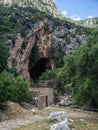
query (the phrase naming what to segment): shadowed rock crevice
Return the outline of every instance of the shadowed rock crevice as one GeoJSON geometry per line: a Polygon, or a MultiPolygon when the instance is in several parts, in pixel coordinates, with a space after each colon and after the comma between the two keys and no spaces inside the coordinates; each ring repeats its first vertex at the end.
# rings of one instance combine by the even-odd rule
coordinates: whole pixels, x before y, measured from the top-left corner
{"type": "Polygon", "coordinates": [[[47,58],[40,58],[36,64],[32,67],[30,71],[30,75],[31,79],[35,80],[39,78],[42,74],[44,72],[48,69],[51,69],[50,60],[47,58]]]}

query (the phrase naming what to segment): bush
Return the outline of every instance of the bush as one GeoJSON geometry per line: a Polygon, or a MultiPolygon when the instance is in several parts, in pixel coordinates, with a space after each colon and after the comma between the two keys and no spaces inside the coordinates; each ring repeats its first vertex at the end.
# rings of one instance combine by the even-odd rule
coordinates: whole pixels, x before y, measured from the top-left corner
{"type": "Polygon", "coordinates": [[[23,79],[24,78],[20,76],[15,79],[17,80],[14,80],[13,87],[14,92],[13,93],[13,99],[11,100],[18,102],[24,101],[26,98],[27,100],[27,98],[29,95],[28,83],[23,79]]]}
{"type": "Polygon", "coordinates": [[[59,96],[59,94],[58,90],[54,90],[54,94],[53,92],[54,96],[59,96]]]}
{"type": "Polygon", "coordinates": [[[20,102],[25,100],[25,98],[26,100],[29,94],[28,87],[28,83],[23,79],[24,78],[20,76],[15,78],[16,77],[14,77],[6,71],[4,70],[0,75],[0,104],[3,104],[7,102],[8,101],[13,101],[20,102]]]}
{"type": "Polygon", "coordinates": [[[97,82],[89,77],[85,77],[87,78],[82,82],[84,83],[78,84],[76,85],[77,89],[75,90],[77,91],[75,95],[74,96],[75,100],[77,101],[80,106],[82,106],[86,104],[87,104],[86,107],[87,105],[91,108],[98,108],[98,99],[97,101],[98,97],[97,84],[96,86],[97,82]]]}
{"type": "Polygon", "coordinates": [[[36,87],[36,83],[32,80],[30,84],[30,87],[36,87]]]}
{"type": "Polygon", "coordinates": [[[40,75],[40,79],[43,80],[48,80],[55,79],[56,75],[56,72],[52,70],[46,70],[42,75],[41,77],[40,75]]]}
{"type": "Polygon", "coordinates": [[[0,104],[2,104],[9,100],[11,100],[13,91],[12,88],[11,84],[13,84],[13,80],[11,76],[5,71],[3,71],[0,75],[0,104]]]}

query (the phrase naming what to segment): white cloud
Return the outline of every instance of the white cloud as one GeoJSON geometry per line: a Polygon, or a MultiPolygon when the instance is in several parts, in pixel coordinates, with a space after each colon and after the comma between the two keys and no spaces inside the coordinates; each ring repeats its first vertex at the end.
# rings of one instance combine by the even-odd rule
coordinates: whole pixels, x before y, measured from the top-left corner
{"type": "Polygon", "coordinates": [[[64,10],[60,13],[62,13],[64,17],[67,17],[68,13],[66,10],[64,10]]]}
{"type": "Polygon", "coordinates": [[[95,18],[92,16],[88,16],[88,18],[95,18]]]}
{"type": "Polygon", "coordinates": [[[61,12],[63,16],[67,18],[71,18],[73,20],[77,20],[77,21],[81,20],[81,17],[76,14],[74,14],[71,16],[69,16],[68,12],[65,10],[64,10],[61,12]]]}
{"type": "Polygon", "coordinates": [[[73,20],[77,20],[78,21],[82,19],[76,14],[72,15],[70,18],[73,20]]]}

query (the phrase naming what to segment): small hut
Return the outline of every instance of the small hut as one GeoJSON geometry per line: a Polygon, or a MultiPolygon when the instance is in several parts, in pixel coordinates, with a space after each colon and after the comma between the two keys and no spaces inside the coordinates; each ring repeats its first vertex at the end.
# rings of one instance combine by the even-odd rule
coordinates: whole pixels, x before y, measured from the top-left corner
{"type": "Polygon", "coordinates": [[[32,101],[35,101],[38,108],[38,109],[42,109],[46,107],[51,106],[53,103],[53,88],[49,86],[37,86],[39,87],[30,88],[30,94],[32,98],[32,101]]]}

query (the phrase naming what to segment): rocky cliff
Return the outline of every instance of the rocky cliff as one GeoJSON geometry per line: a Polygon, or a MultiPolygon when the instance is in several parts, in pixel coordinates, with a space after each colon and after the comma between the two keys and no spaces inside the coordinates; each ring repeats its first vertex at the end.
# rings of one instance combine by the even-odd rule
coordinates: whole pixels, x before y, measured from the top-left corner
{"type": "MultiPolygon", "coordinates": [[[[69,29],[68,23],[62,26],[55,26],[53,21],[51,21],[46,18],[47,19],[45,19],[34,24],[33,26],[26,36],[24,37],[21,36],[21,33],[17,33],[15,40],[12,44],[12,46],[10,49],[10,56],[8,60],[8,64],[9,68],[11,68],[16,67],[18,72],[22,75],[27,79],[29,80],[36,77],[32,76],[32,73],[35,73],[35,76],[39,77],[43,71],[44,72],[47,69],[54,69],[55,66],[60,67],[61,63],[62,65],[64,55],[66,55],[69,51],[85,41],[85,31],[84,33],[80,33],[77,31],[83,31],[83,28],[77,28],[74,24],[73,29],[71,28],[69,29]],[[38,48],[39,52],[39,57],[40,58],[36,59],[35,65],[29,67],[30,60],[30,56],[32,52],[32,48],[34,47],[35,44],[38,48]]],[[[33,60],[32,58],[31,60],[33,60]]]]}
{"type": "Polygon", "coordinates": [[[31,7],[36,8],[40,11],[45,12],[50,15],[53,15],[54,17],[63,18],[63,16],[58,10],[54,2],[52,1],[54,0],[1,0],[0,3],[9,4],[7,5],[17,4],[21,7],[31,7]]]}
{"type": "Polygon", "coordinates": [[[15,67],[20,74],[25,78],[28,80],[33,79],[39,78],[39,77],[42,73],[48,69],[53,69],[58,67],[62,67],[63,63],[63,57],[67,54],[73,49],[79,45],[85,42],[86,36],[88,29],[77,25],[63,19],[56,18],[56,17],[60,17],[56,14],[59,14],[55,5],[52,0],[40,0],[40,2],[37,1],[39,0],[31,0],[25,1],[17,0],[19,1],[13,0],[5,0],[0,2],[4,3],[0,6],[0,16],[2,20],[0,23],[0,29],[1,27],[0,35],[1,33],[0,38],[8,44],[9,48],[10,55],[8,59],[8,64],[9,68],[11,68],[15,67]],[[49,15],[49,11],[51,12],[52,10],[53,15],[49,15]]]}
{"type": "MultiPolygon", "coordinates": [[[[14,44],[10,50],[10,56],[8,60],[8,64],[9,68],[11,68],[15,66],[16,67],[18,72],[23,75],[26,79],[30,80],[30,75],[28,65],[29,67],[29,59],[32,49],[36,43],[39,49],[40,57],[41,58],[50,58],[50,62],[51,64],[52,60],[50,56],[49,51],[50,48],[52,43],[51,36],[52,24],[46,19],[42,20],[44,21],[37,22],[34,26],[28,33],[26,36],[27,37],[22,37],[20,33],[17,33],[15,42],[14,44]],[[23,47],[26,42],[26,46],[24,49],[23,47]]],[[[50,64],[51,69],[52,69],[52,65],[50,64]]]]}
{"type": "Polygon", "coordinates": [[[76,21],[75,20],[76,24],[78,24],[84,26],[91,27],[95,28],[98,27],[98,18],[96,17],[94,18],[88,18],[84,20],[76,21]]]}

